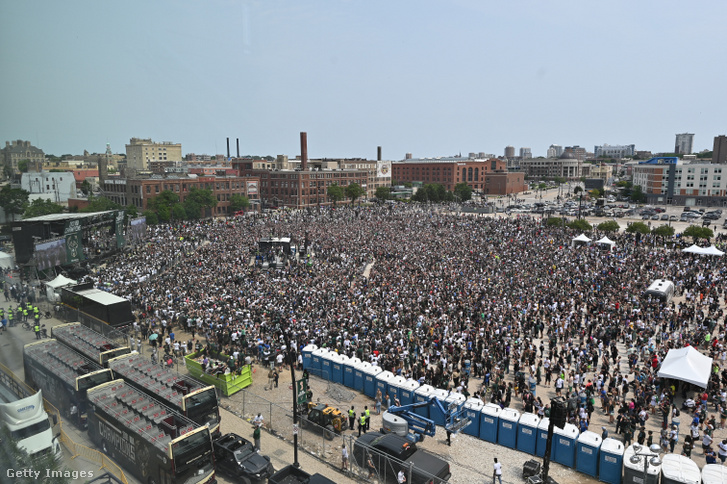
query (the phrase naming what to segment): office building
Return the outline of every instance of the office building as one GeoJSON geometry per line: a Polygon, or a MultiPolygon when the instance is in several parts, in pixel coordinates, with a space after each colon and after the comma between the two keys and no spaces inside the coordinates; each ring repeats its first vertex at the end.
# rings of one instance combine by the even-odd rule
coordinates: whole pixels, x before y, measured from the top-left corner
{"type": "Polygon", "coordinates": [[[714,163],[723,164],[727,163],[727,136],[723,135],[715,136],[714,140],[712,162],[714,163]]]}
{"type": "Polygon", "coordinates": [[[126,144],[127,164],[127,169],[133,171],[146,171],[151,170],[150,164],[154,162],[161,162],[163,166],[168,163],[172,165],[176,162],[182,162],[182,149],[180,143],[164,142],[154,142],[150,139],[131,138],[129,144],[126,144]]]}
{"type": "Polygon", "coordinates": [[[613,145],[604,144],[594,146],[594,153],[597,158],[622,158],[633,157],[635,153],[635,145],[613,145]]]}
{"type": "Polygon", "coordinates": [[[0,150],[0,155],[3,165],[11,169],[13,173],[21,172],[18,168],[18,162],[24,160],[28,160],[28,169],[31,171],[40,170],[45,160],[45,156],[44,151],[30,144],[30,141],[16,140],[11,142],[7,141],[5,147],[0,150]]]}
{"type": "Polygon", "coordinates": [[[558,158],[562,155],[564,150],[562,146],[553,144],[548,148],[547,153],[547,158],[558,158]]]}
{"type": "Polygon", "coordinates": [[[641,162],[633,167],[633,184],[641,187],[648,203],[661,204],[672,204],[692,206],[727,206],[727,167],[723,164],[696,162],[684,163],[677,158],[665,157],[658,157],[641,162]]]}
{"type": "Polygon", "coordinates": [[[691,154],[693,151],[693,142],[694,134],[688,133],[684,133],[680,134],[676,134],[675,148],[674,151],[677,154],[691,154]]]}
{"type": "Polygon", "coordinates": [[[532,153],[531,148],[527,147],[521,147],[520,150],[520,158],[523,159],[528,159],[532,158],[532,153]]]}

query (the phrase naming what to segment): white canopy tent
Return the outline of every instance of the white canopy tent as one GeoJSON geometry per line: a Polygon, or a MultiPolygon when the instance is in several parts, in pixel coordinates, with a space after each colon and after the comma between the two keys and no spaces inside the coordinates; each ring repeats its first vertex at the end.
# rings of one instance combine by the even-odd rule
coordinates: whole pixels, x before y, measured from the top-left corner
{"type": "Polygon", "coordinates": [[[682,252],[692,253],[700,255],[707,255],[720,256],[724,255],[724,252],[718,249],[713,245],[707,248],[703,248],[693,244],[693,245],[687,248],[682,250],[682,252]]]}
{"type": "Polygon", "coordinates": [[[57,291],[60,292],[60,288],[68,286],[77,284],[77,281],[68,278],[62,275],[58,275],[56,278],[51,281],[45,283],[46,289],[46,295],[49,301],[57,301],[60,297],[57,291]]]}
{"type": "Polygon", "coordinates": [[[702,250],[705,255],[709,255],[720,256],[724,255],[724,252],[718,249],[713,245],[709,247],[702,250]]]}
{"type": "Polygon", "coordinates": [[[670,378],[688,382],[703,388],[707,387],[712,368],[713,359],[704,355],[689,345],[688,347],[677,349],[671,349],[662,363],[657,377],[664,378],[670,378]]]}
{"type": "Polygon", "coordinates": [[[703,249],[695,244],[692,244],[691,246],[687,248],[682,250],[682,252],[691,253],[701,254],[703,249]]]}
{"type": "Polygon", "coordinates": [[[595,242],[595,244],[608,246],[609,250],[613,250],[615,246],[615,242],[607,237],[608,236],[605,236],[599,240],[595,242]]]}
{"type": "Polygon", "coordinates": [[[14,258],[11,254],[4,252],[0,251],[0,268],[5,269],[12,269],[15,267],[15,263],[14,258]]]}
{"type": "Polygon", "coordinates": [[[588,244],[593,240],[589,238],[584,234],[580,234],[580,235],[572,239],[572,246],[583,245],[584,245],[588,244]]]}

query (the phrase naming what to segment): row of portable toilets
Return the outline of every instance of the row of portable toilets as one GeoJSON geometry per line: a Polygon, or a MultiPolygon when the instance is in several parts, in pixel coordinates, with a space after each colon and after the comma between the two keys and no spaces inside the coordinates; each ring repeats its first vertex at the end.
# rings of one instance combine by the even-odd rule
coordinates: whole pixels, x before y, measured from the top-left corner
{"type": "MultiPolygon", "coordinates": [[[[429,385],[420,385],[417,381],[404,378],[357,358],[350,358],[314,345],[307,345],[302,351],[303,365],[310,373],[361,392],[374,399],[379,389],[385,402],[387,393],[393,403],[397,397],[402,405],[431,401],[433,396],[446,404],[451,403],[464,404],[465,413],[471,422],[462,432],[480,439],[540,457],[545,455],[549,418],[540,419],[533,413],[520,414],[517,410],[484,403],[478,398],[467,398],[462,394],[435,388],[429,385]]],[[[662,457],[662,464],[656,467],[649,464],[647,482],[643,482],[644,456],[635,464],[630,461],[635,452],[633,446],[625,447],[620,441],[610,438],[603,439],[596,433],[589,431],[580,433],[575,425],[567,424],[564,429],[555,428],[551,449],[551,460],[608,483],[615,484],[658,484],[660,477],[662,484],[682,483],[691,484],[727,484],[727,467],[715,464],[706,465],[701,472],[695,461],[680,455],[668,454],[662,457]]],[[[418,414],[444,427],[444,417],[433,403],[413,409],[418,414]]]]}

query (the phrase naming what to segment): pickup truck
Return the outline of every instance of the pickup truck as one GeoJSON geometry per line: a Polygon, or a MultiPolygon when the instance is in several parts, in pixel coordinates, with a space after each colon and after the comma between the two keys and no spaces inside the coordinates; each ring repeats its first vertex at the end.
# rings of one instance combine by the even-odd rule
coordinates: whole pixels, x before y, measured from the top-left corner
{"type": "Polygon", "coordinates": [[[230,433],[220,437],[213,442],[215,457],[215,463],[217,471],[225,474],[244,484],[263,483],[273,474],[274,470],[269,458],[258,453],[251,442],[236,434],[230,433]]]}
{"type": "Polygon", "coordinates": [[[379,475],[395,476],[402,469],[408,476],[408,468],[412,468],[411,484],[425,484],[431,482],[432,476],[447,482],[451,476],[450,468],[448,463],[435,455],[417,448],[415,444],[404,438],[392,433],[385,434],[380,432],[368,432],[357,439],[354,445],[353,454],[357,462],[366,464],[368,455],[379,475]]]}

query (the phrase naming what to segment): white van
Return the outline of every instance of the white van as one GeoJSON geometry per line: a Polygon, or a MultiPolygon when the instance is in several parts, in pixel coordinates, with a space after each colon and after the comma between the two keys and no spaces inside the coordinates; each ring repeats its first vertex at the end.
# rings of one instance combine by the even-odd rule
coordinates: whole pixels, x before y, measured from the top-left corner
{"type": "Polygon", "coordinates": [[[644,296],[649,296],[653,297],[658,298],[667,304],[671,300],[674,294],[675,288],[673,282],[668,280],[662,279],[655,279],[647,289],[644,296]]]}

